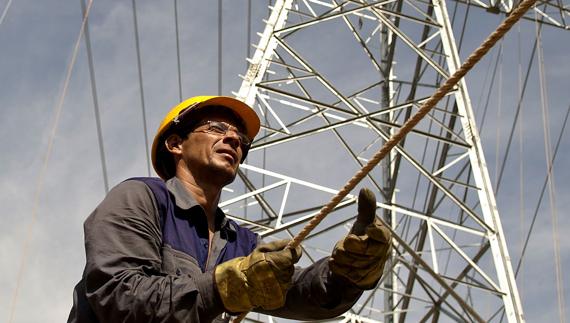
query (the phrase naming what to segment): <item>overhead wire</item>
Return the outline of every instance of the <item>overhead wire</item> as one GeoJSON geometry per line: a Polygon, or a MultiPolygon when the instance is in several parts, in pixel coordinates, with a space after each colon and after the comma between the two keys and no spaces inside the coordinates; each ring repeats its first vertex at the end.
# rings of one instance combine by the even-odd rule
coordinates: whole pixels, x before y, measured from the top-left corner
{"type": "MultiPolygon", "coordinates": [[[[536,50],[537,44],[537,39],[535,39],[534,45],[531,53],[522,91],[518,101],[516,111],[514,116],[508,141],[502,161],[500,169],[496,183],[495,191],[495,195],[499,195],[500,186],[502,182],[502,179],[506,165],[507,160],[510,152],[510,149],[515,130],[517,126],[518,122],[518,118],[522,105],[522,104],[528,83],[533,62],[534,62],[534,55],[536,50]]],[[[542,26],[542,23],[539,28],[539,31],[542,26]]]]}
{"type": "Polygon", "coordinates": [[[148,176],[151,176],[149,145],[147,125],[145,103],[143,76],[142,72],[141,55],[138,27],[136,1],[132,0],[133,20],[134,25],[135,43],[136,52],[137,60],[137,65],[141,103],[142,117],[144,136],[145,147],[147,166],[147,172],[148,176]]]}
{"type": "Polygon", "coordinates": [[[520,271],[528,245],[542,202],[550,177],[552,176],[553,166],[556,159],[557,155],[570,114],[570,106],[569,104],[566,114],[551,158],[548,163],[549,167],[542,186],[541,190],[529,228],[527,232],[525,240],[515,271],[515,277],[517,277],[520,271]]]}
{"type": "MultiPolygon", "coordinates": [[[[249,60],[251,53],[251,41],[252,21],[252,2],[251,0],[247,0],[247,24],[246,31],[247,29],[246,36],[246,56],[249,60]]],[[[247,68],[249,64],[247,60],[246,61],[246,68],[247,68]]]]}
{"type": "Polygon", "coordinates": [[[12,3],[12,0],[8,0],[8,1],[0,17],[0,26],[3,23],[9,9],[12,3]]]}
{"type": "Polygon", "coordinates": [[[181,102],[183,97],[182,92],[182,83],[181,68],[180,47],[179,30],[178,9],[178,0],[174,0],[174,13],[176,44],[177,67],[178,77],[179,102],[181,102]]]}
{"type": "Polygon", "coordinates": [[[67,67],[60,94],[54,109],[54,118],[48,138],[47,148],[37,182],[32,204],[32,214],[30,223],[27,229],[21,254],[21,259],[16,280],[16,284],[12,298],[10,309],[10,315],[8,323],[14,323],[15,311],[24,273],[26,267],[32,235],[33,228],[37,220],[40,198],[43,188],[44,181],[46,176],[49,162],[53,148],[53,145],[68,88],[77,56],[87,20],[92,6],[93,0],[89,0],[85,10],[79,32],[73,47],[71,57],[67,67]]]}
{"type": "MultiPolygon", "coordinates": [[[[484,127],[486,119],[488,108],[490,104],[490,100],[493,92],[492,89],[494,89],[495,78],[497,74],[498,69],[498,65],[501,60],[502,52],[502,46],[497,50],[497,55],[495,59],[492,76],[488,86],[487,95],[483,109],[483,114],[482,112],[481,121],[478,123],[479,127],[479,131],[481,135],[484,131],[484,127]]],[[[486,75],[484,85],[487,79],[488,75],[486,75]]],[[[483,90],[481,91],[481,98],[483,94],[483,90]]]]}
{"type": "MultiPolygon", "coordinates": [[[[270,125],[269,115],[268,111],[268,107],[266,105],[262,105],[261,110],[263,114],[263,124],[266,125],[270,125]]],[[[262,154],[262,165],[263,169],[267,169],[267,149],[263,149],[262,154]]],[[[268,0],[268,6],[267,18],[268,20],[271,15],[272,11],[272,0],[268,0]]],[[[267,178],[267,176],[263,175],[261,180],[262,182],[262,186],[265,186],[267,178]]],[[[268,74],[264,75],[264,80],[268,79],[268,74]]],[[[268,132],[266,129],[263,134],[267,134],[268,132]]]]}
{"type": "MultiPolygon", "coordinates": [[[[503,64],[502,55],[498,57],[499,61],[498,68],[499,70],[497,98],[496,120],[501,120],[502,115],[503,99],[503,64]]],[[[498,174],[499,168],[500,162],[499,164],[500,153],[501,129],[503,127],[497,126],[496,129],[496,133],[495,137],[496,141],[495,146],[495,174],[498,174]]],[[[501,41],[499,48],[499,53],[500,51],[502,54],[503,44],[501,41]]],[[[499,183],[495,183],[495,187],[497,187],[499,183]]]]}
{"type": "MultiPolygon", "coordinates": [[[[251,0],[247,0],[247,14],[246,25],[246,54],[245,67],[247,72],[249,65],[248,59],[250,58],[251,52],[250,47],[251,49],[251,31],[252,11],[251,0]]],[[[248,217],[248,203],[247,199],[244,199],[244,204],[243,208],[244,212],[244,218],[247,219],[248,217]]],[[[244,185],[244,193],[247,193],[248,188],[244,185]]],[[[246,178],[248,175],[248,170],[246,168],[245,173],[246,178]]]]}
{"type": "MultiPolygon", "coordinates": [[[[560,241],[558,228],[558,215],[556,203],[556,198],[555,177],[550,175],[548,182],[548,192],[551,212],[552,224],[555,271],[557,297],[560,322],[565,322],[566,315],[565,312],[565,305],[564,288],[562,272],[562,266],[560,254],[560,241]]],[[[544,55],[541,38],[537,37],[538,41],[538,63],[540,91],[540,98],[542,114],[544,141],[545,156],[547,163],[547,170],[552,170],[551,157],[550,120],[546,78],[544,68],[544,55]]]]}
{"type": "MultiPolygon", "coordinates": [[[[468,18],[470,11],[471,6],[471,2],[466,3],[467,8],[464,17],[462,27],[458,44],[458,52],[460,52],[462,48],[463,41],[467,30],[467,24],[468,18]]],[[[455,4],[455,11],[458,7],[458,2],[454,2],[455,4]]],[[[454,15],[455,17],[455,13],[454,11],[454,15]]]]}
{"type": "Polygon", "coordinates": [[[570,113],[570,106],[569,104],[564,120],[552,157],[549,163],[550,166],[548,170],[544,180],[539,198],[537,202],[532,220],[526,236],[518,262],[515,271],[515,278],[517,278],[522,269],[522,265],[530,239],[530,237],[533,231],[536,221],[543,199],[549,181],[552,176],[552,166],[556,158],[561,141],[563,137],[564,131],[566,127],[570,113]]]}
{"type": "Polygon", "coordinates": [[[222,0],[218,0],[218,55],[218,95],[222,95],[222,35],[222,25],[223,21],[222,10],[222,0]]]}
{"type": "MultiPolygon", "coordinates": [[[[537,40],[535,39],[529,60],[524,80],[518,101],[517,106],[508,141],[502,161],[500,169],[494,190],[496,197],[499,193],[500,186],[502,182],[504,169],[505,169],[507,160],[510,153],[510,149],[516,128],[519,123],[519,117],[524,99],[524,95],[530,78],[530,74],[534,60],[535,52],[536,52],[537,40]]],[[[495,62],[493,78],[488,89],[488,95],[481,123],[481,134],[483,131],[483,125],[486,118],[487,109],[494,86],[494,81],[496,72],[498,69],[498,64],[500,61],[500,57],[504,54],[500,50],[495,62]]],[[[480,202],[477,202],[474,207],[478,206],[480,202]]]]}
{"type": "MultiPolygon", "coordinates": [[[[532,50],[525,78],[518,103],[507,145],[496,184],[495,192],[498,194],[509,154],[513,137],[517,124],[522,123],[519,119],[524,95],[529,79],[531,68],[538,48],[539,60],[542,54],[539,49],[543,18],[541,16],[541,20],[535,19],[536,31],[535,41],[532,50]]],[[[522,262],[528,246],[529,241],[544,194],[548,184],[550,201],[552,212],[557,212],[555,200],[555,190],[553,185],[552,166],[561,137],[560,137],[554,154],[552,158],[548,157],[548,151],[550,144],[545,144],[548,167],[547,173],[537,206],[521,251],[521,256],[515,272],[515,278],[520,271],[522,262]]],[[[559,239],[557,234],[558,222],[557,213],[553,213],[553,232],[555,260],[556,283],[557,293],[558,309],[561,320],[565,320],[565,302],[562,288],[563,288],[561,263],[559,253],[559,239]]],[[[543,87],[544,81],[544,73],[540,71],[543,67],[539,66],[539,74],[541,90],[541,101],[546,97],[546,92],[543,87]]],[[[549,126],[543,126],[545,133],[545,141],[550,142],[546,138],[549,126]]],[[[567,114],[561,134],[566,124],[568,115],[567,114]]],[[[548,119],[548,117],[543,117],[543,121],[548,119]]],[[[539,65],[543,63],[539,61],[539,65]]]]}
{"type": "MultiPolygon", "coordinates": [[[[105,154],[102,132],[100,113],[98,99],[94,66],[89,29],[89,22],[87,18],[85,25],[84,36],[86,47],[91,87],[92,97],[94,109],[95,119],[97,134],[100,157],[105,193],[109,193],[109,185],[105,154]]],[[[82,15],[85,15],[85,0],[80,0],[82,15]]]]}
{"type": "MultiPolygon", "coordinates": [[[[524,136],[523,127],[518,127],[519,131],[519,202],[519,213],[520,239],[520,244],[521,252],[524,245],[525,210],[525,193],[524,168],[525,164],[524,152],[524,136]]],[[[517,43],[518,47],[517,64],[518,80],[517,78],[518,92],[518,96],[522,95],[522,56],[521,58],[522,51],[521,46],[522,42],[521,37],[521,29],[519,24],[517,34],[518,38],[517,43]]],[[[520,284],[519,289],[519,294],[522,299],[525,291],[523,288],[524,284],[520,284]]],[[[523,115],[524,109],[519,116],[521,124],[524,124],[523,115]]]]}
{"type": "MultiPolygon", "coordinates": [[[[544,195],[552,177],[552,169],[564,132],[570,113],[570,106],[569,106],[555,147],[551,157],[547,157],[547,171],[535,209],[530,225],[525,238],[523,238],[521,252],[515,271],[515,278],[518,278],[520,273],[522,272],[522,265],[531,236],[534,229],[539,210],[540,210],[544,195]]],[[[523,95],[528,81],[533,60],[538,47],[540,52],[539,44],[540,32],[542,25],[541,21],[536,20],[536,38],[534,43],[530,61],[527,69],[524,82],[522,88],[519,88],[519,96],[520,94],[519,105],[517,111],[517,117],[514,119],[520,118],[518,122],[522,124],[522,117],[519,117],[518,109],[521,109],[523,95]]],[[[519,85],[522,77],[522,72],[519,65],[519,85]]],[[[503,163],[503,169],[506,162],[506,158],[508,154],[508,149],[507,149],[503,163]]],[[[522,129],[519,129],[520,141],[523,142],[522,133],[522,129]]],[[[523,215],[521,214],[521,228],[523,227],[524,219],[523,215]]],[[[523,195],[523,189],[521,186],[520,190],[521,200],[523,195]]],[[[523,168],[521,164],[519,172],[522,175],[523,168]]],[[[503,312],[500,320],[502,321],[504,317],[504,312],[503,312]]],[[[521,201],[521,208],[524,207],[524,202],[521,201]]],[[[557,284],[557,290],[563,285],[557,284]]],[[[565,310],[560,310],[560,302],[559,304],[559,312],[564,311],[565,310]]],[[[544,149],[549,149],[550,145],[550,144],[544,149]]],[[[515,130],[511,129],[511,135],[515,130]]],[[[542,78],[543,74],[538,76],[542,78]]],[[[513,128],[517,125],[513,124],[513,128]]],[[[499,180],[496,184],[500,184],[499,180]]],[[[521,209],[521,213],[525,211],[521,209]]]]}

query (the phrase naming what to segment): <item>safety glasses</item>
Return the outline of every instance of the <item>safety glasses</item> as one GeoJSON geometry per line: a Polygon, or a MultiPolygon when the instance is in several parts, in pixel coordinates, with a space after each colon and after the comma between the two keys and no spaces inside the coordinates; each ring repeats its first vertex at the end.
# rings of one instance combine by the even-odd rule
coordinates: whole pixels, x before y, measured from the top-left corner
{"type": "Polygon", "coordinates": [[[232,131],[239,137],[240,145],[244,150],[249,148],[251,144],[251,140],[236,127],[225,122],[219,121],[215,121],[207,120],[201,122],[197,124],[193,131],[194,132],[202,132],[209,133],[221,136],[225,136],[228,131],[232,131]]]}

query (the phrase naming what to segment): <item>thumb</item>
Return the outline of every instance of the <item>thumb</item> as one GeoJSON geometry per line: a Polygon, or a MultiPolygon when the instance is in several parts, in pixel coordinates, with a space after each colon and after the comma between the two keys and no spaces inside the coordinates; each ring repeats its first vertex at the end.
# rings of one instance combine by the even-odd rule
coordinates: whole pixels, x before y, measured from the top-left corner
{"type": "Polygon", "coordinates": [[[365,234],[365,228],[374,221],[375,217],[376,207],[376,199],[374,193],[370,190],[366,188],[362,188],[359,193],[358,202],[358,213],[357,218],[350,232],[356,235],[361,235],[365,234]]]}
{"type": "Polygon", "coordinates": [[[301,257],[302,255],[302,249],[300,245],[295,248],[288,248],[286,249],[290,249],[293,261],[293,263],[297,263],[301,257]]]}
{"type": "Polygon", "coordinates": [[[283,250],[287,245],[290,240],[277,240],[271,242],[262,244],[257,247],[256,249],[260,252],[270,252],[283,250]]]}

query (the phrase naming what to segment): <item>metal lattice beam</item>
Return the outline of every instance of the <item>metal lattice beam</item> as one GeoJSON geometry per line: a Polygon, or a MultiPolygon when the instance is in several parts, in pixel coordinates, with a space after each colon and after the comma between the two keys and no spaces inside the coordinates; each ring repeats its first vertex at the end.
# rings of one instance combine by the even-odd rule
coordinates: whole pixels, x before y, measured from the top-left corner
{"type": "MultiPolygon", "coordinates": [[[[445,1],[399,1],[280,0],[274,4],[237,97],[253,106],[265,120],[262,133],[254,143],[240,179],[233,184],[236,188],[224,195],[223,207],[234,218],[258,232],[267,239],[274,237],[289,237],[300,230],[337,191],[340,186],[351,176],[442,82],[458,68],[460,61],[445,1]],[[266,162],[261,156],[266,153],[275,157],[266,162]]],[[[373,187],[382,198],[378,204],[378,214],[382,215],[394,233],[394,252],[381,283],[376,289],[366,294],[352,310],[336,320],[347,322],[394,322],[440,320],[484,322],[498,320],[497,311],[503,311],[509,322],[524,322],[519,298],[501,224],[465,82],[461,82],[393,151],[389,159],[369,176],[365,185],[373,187]]],[[[310,261],[328,255],[335,241],[346,233],[355,214],[355,196],[349,195],[303,244],[310,261]]],[[[476,2],[481,6],[500,6],[508,12],[513,7],[511,2],[492,3],[476,2]]]]}

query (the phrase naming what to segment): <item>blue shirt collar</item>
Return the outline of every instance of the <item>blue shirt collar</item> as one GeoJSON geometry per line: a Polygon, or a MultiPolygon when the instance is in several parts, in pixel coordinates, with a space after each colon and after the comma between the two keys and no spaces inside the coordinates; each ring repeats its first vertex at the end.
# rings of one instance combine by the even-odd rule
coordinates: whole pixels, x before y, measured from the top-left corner
{"type": "MultiPolygon", "coordinates": [[[[190,213],[191,215],[198,214],[204,214],[203,210],[196,200],[184,186],[184,184],[177,177],[173,177],[166,181],[166,186],[168,190],[172,195],[174,197],[175,205],[179,208],[183,210],[188,210],[196,208],[200,208],[200,212],[194,212],[190,213]]],[[[230,223],[222,210],[217,206],[216,213],[216,222],[220,224],[220,229],[228,229],[234,232],[237,230],[230,223]]]]}

